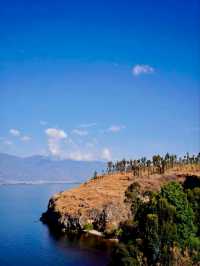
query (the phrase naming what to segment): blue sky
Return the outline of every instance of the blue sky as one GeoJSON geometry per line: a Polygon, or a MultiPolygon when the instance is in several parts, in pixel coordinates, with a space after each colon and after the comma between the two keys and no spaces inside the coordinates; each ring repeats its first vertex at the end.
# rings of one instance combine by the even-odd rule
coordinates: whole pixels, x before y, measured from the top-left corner
{"type": "Polygon", "coordinates": [[[23,156],[38,154],[47,154],[67,158],[89,160],[132,158],[145,155],[150,156],[155,153],[173,152],[180,155],[186,152],[195,153],[200,151],[200,39],[199,35],[200,23],[200,4],[198,0],[168,1],[111,1],[19,1],[1,2],[0,18],[0,151],[23,156]]]}

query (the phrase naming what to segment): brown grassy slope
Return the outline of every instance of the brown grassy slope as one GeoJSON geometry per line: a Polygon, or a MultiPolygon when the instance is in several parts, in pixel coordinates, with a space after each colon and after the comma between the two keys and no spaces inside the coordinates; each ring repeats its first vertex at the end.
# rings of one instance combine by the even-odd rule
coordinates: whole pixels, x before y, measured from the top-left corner
{"type": "Polygon", "coordinates": [[[183,181],[186,175],[200,175],[200,165],[196,166],[185,166],[180,169],[176,167],[168,171],[162,175],[155,174],[148,177],[147,175],[139,177],[134,177],[132,173],[118,173],[100,176],[96,179],[88,181],[87,183],[83,184],[76,188],[56,194],[53,198],[55,203],[55,210],[62,214],[75,215],[79,215],[88,211],[92,209],[100,209],[107,204],[114,202],[115,204],[120,206],[124,204],[124,193],[127,188],[131,183],[136,182],[140,184],[142,191],[149,190],[158,190],[163,184],[172,180],[183,181]]]}

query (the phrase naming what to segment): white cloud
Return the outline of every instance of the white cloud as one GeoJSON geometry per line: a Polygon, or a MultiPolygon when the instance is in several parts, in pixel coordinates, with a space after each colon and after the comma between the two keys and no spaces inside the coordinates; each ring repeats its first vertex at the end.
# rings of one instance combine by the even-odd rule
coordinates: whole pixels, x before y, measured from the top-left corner
{"type": "Polygon", "coordinates": [[[48,136],[48,137],[56,139],[63,139],[67,137],[67,134],[62,130],[54,128],[49,128],[45,130],[45,131],[48,136]]]}
{"type": "Polygon", "coordinates": [[[10,129],[9,131],[11,135],[18,137],[21,135],[20,131],[16,129],[10,129]]]}
{"type": "Polygon", "coordinates": [[[91,150],[89,151],[78,149],[77,149],[66,154],[65,158],[73,160],[82,161],[91,161],[104,160],[108,161],[111,160],[112,156],[111,155],[111,151],[107,148],[105,148],[100,151],[91,150]]]}
{"type": "Polygon", "coordinates": [[[86,128],[93,127],[97,125],[97,123],[90,123],[86,124],[82,124],[78,126],[81,128],[86,128]]]}
{"type": "Polygon", "coordinates": [[[49,128],[45,130],[45,132],[48,138],[48,145],[49,151],[52,155],[56,156],[60,156],[62,152],[61,147],[61,141],[67,138],[67,134],[63,130],[54,128],[49,128]]]}
{"type": "Polygon", "coordinates": [[[56,141],[53,139],[48,139],[48,144],[49,152],[54,156],[60,156],[61,154],[60,142],[56,141]]]}
{"type": "Polygon", "coordinates": [[[80,150],[76,150],[76,151],[71,152],[67,158],[72,159],[70,160],[83,161],[90,161],[95,160],[95,158],[94,154],[87,152],[81,152],[80,150]]]}
{"type": "MultiPolygon", "coordinates": [[[[63,130],[55,128],[49,128],[45,130],[45,133],[47,137],[48,145],[48,153],[59,158],[75,160],[82,161],[106,160],[111,160],[111,151],[107,148],[103,148],[105,149],[100,148],[96,145],[97,141],[96,139],[91,139],[91,141],[88,140],[87,142],[84,141],[80,143],[74,142],[73,138],[72,140],[70,135],[68,136],[66,132],[63,130]]],[[[80,135],[85,135],[85,129],[79,129],[81,128],[74,130],[73,129],[73,133],[80,135]]]]}
{"type": "Polygon", "coordinates": [[[31,140],[31,137],[29,136],[22,136],[21,139],[22,141],[27,142],[31,140]]]}
{"type": "Polygon", "coordinates": [[[31,137],[30,136],[22,135],[22,133],[17,129],[10,129],[9,132],[12,136],[16,137],[20,140],[26,142],[30,141],[31,139],[31,137]]]}
{"type": "Polygon", "coordinates": [[[110,126],[107,130],[109,132],[117,133],[118,132],[125,128],[125,126],[123,125],[114,125],[110,126]]]}
{"type": "Polygon", "coordinates": [[[80,136],[84,136],[88,135],[88,131],[81,129],[75,129],[72,131],[75,135],[76,134],[80,136]]]}
{"type": "Polygon", "coordinates": [[[140,65],[138,64],[134,66],[132,70],[133,75],[138,76],[142,74],[150,74],[155,72],[155,70],[152,66],[146,65],[140,65]]]}
{"type": "Polygon", "coordinates": [[[107,160],[107,161],[111,160],[112,157],[111,152],[108,148],[105,148],[102,150],[101,157],[103,160],[107,160]]]}

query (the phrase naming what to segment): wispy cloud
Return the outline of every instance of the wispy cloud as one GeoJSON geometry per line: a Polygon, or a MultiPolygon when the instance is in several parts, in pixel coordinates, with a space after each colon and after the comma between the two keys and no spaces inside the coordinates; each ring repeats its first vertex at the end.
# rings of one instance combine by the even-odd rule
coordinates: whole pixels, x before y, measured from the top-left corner
{"type": "Polygon", "coordinates": [[[78,126],[81,128],[88,128],[93,127],[97,125],[97,123],[88,123],[86,124],[82,124],[78,126]]]}
{"type": "Polygon", "coordinates": [[[93,153],[87,152],[83,152],[79,150],[74,151],[70,152],[67,158],[72,159],[70,160],[83,161],[90,161],[95,160],[95,157],[93,153]]]}
{"type": "Polygon", "coordinates": [[[21,132],[17,129],[10,129],[9,132],[12,136],[19,137],[21,134],[21,132]]]}
{"type": "Polygon", "coordinates": [[[31,140],[31,137],[29,136],[22,136],[21,139],[21,141],[27,142],[31,140]]]}
{"type": "Polygon", "coordinates": [[[6,145],[10,145],[9,146],[13,144],[13,142],[9,140],[5,140],[2,142],[6,145]]]}
{"type": "Polygon", "coordinates": [[[7,139],[4,137],[0,137],[0,142],[4,145],[9,145],[9,146],[13,145],[13,142],[11,140],[7,139]]]}
{"type": "Polygon", "coordinates": [[[11,135],[15,137],[19,140],[24,141],[22,142],[27,142],[31,140],[31,137],[26,135],[23,135],[21,131],[17,129],[10,129],[9,132],[11,135]]]}
{"type": "Polygon", "coordinates": [[[73,133],[80,136],[84,136],[88,135],[88,131],[84,129],[75,129],[71,132],[73,133]]]}
{"type": "Polygon", "coordinates": [[[138,76],[142,74],[151,74],[155,72],[155,70],[152,66],[148,65],[142,65],[138,64],[134,66],[132,70],[132,72],[134,76],[138,76]]]}
{"type": "Polygon", "coordinates": [[[107,130],[107,132],[117,133],[118,132],[127,127],[123,125],[111,125],[107,130]]]}
{"type": "Polygon", "coordinates": [[[46,133],[49,137],[57,139],[63,139],[67,137],[67,135],[64,130],[59,129],[55,128],[49,128],[45,130],[46,133]]]}
{"type": "Polygon", "coordinates": [[[107,160],[107,161],[111,160],[112,157],[110,149],[106,148],[104,148],[101,153],[101,157],[103,160],[107,160]]]}
{"type": "Polygon", "coordinates": [[[63,130],[55,128],[49,128],[45,130],[45,132],[48,138],[48,148],[51,155],[56,156],[61,156],[62,152],[61,147],[61,141],[66,139],[67,137],[67,133],[63,130]]]}

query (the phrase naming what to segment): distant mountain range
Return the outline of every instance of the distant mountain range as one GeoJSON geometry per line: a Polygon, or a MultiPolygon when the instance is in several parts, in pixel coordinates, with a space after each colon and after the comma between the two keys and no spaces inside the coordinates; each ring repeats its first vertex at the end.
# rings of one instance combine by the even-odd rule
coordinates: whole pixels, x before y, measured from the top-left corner
{"type": "Polygon", "coordinates": [[[51,158],[52,157],[40,156],[39,155],[23,158],[3,153],[0,153],[0,184],[9,183],[17,183],[21,182],[28,183],[56,182],[82,182],[89,178],[93,175],[95,171],[102,171],[106,166],[106,162],[94,161],[78,161],[66,159],[58,160],[51,158]]]}

